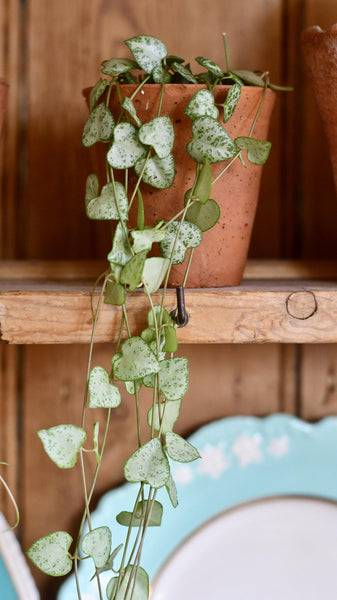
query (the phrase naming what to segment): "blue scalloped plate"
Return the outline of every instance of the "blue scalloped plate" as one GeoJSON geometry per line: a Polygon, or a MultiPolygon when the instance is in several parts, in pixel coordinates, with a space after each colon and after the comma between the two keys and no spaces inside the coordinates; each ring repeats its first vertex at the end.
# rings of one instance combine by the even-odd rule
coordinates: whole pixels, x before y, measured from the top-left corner
{"type": "MultiPolygon", "coordinates": [[[[299,515],[307,514],[308,523],[324,524],[330,532],[336,526],[336,566],[337,562],[337,463],[337,417],[328,417],[313,426],[288,415],[277,414],[263,419],[247,417],[226,418],[204,426],[190,437],[189,441],[199,449],[201,459],[189,464],[172,463],[172,472],[177,486],[179,505],[175,510],[171,505],[165,490],[159,490],[157,498],[164,506],[162,527],[149,529],[144,547],[142,563],[154,584],[153,600],[179,599],[176,590],[170,589],[167,582],[178,579],[175,563],[187,565],[197,545],[207,549],[211,543],[210,532],[217,518],[216,530],[223,530],[224,537],[231,542],[228,532],[232,530],[233,542],[249,530],[242,523],[253,523],[269,514],[272,522],[293,519],[293,525],[300,521],[299,515]],[[234,521],[239,529],[234,528],[234,521]]],[[[93,527],[109,524],[113,533],[113,548],[124,540],[125,528],[115,522],[113,516],[123,510],[132,510],[136,486],[128,484],[104,494],[92,516],[93,527]]],[[[95,600],[97,596],[95,582],[88,583],[94,571],[89,561],[83,561],[80,566],[80,579],[85,600],[95,600]]],[[[72,575],[60,589],[58,600],[73,600],[75,587],[72,575]]],[[[311,545],[303,540],[303,526],[297,533],[302,555],[311,545]]],[[[257,531],[251,533],[258,541],[261,531],[270,531],[270,525],[265,521],[257,531]]],[[[192,563],[195,575],[204,572],[194,559],[192,563]]],[[[246,594],[235,596],[231,590],[230,599],[248,598],[246,594]]],[[[311,534],[309,525],[306,530],[308,539],[313,539],[317,532],[311,534]]],[[[102,584],[109,580],[112,574],[104,573],[102,584]]],[[[334,538],[328,540],[330,550],[334,548],[334,538]]],[[[308,597],[295,590],[295,598],[308,597]]],[[[216,597],[209,588],[207,597],[216,597]]],[[[188,572],[184,569],[185,576],[188,580],[188,572]]],[[[337,569],[334,591],[337,585],[337,569]]],[[[184,599],[189,598],[184,590],[184,599]]],[[[205,549],[203,561],[208,553],[205,549]]],[[[242,563],[240,569],[247,568],[242,563]]]]}

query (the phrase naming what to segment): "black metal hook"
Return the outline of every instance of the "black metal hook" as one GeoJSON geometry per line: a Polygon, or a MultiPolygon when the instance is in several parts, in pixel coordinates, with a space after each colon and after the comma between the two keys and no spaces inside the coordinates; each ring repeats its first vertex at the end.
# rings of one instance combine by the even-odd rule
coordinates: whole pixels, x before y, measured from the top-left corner
{"type": "Polygon", "coordinates": [[[184,287],[180,285],[176,287],[177,303],[177,308],[171,312],[170,316],[174,319],[178,326],[178,327],[182,327],[186,326],[189,320],[189,316],[186,310],[185,305],[184,291],[184,287]]]}

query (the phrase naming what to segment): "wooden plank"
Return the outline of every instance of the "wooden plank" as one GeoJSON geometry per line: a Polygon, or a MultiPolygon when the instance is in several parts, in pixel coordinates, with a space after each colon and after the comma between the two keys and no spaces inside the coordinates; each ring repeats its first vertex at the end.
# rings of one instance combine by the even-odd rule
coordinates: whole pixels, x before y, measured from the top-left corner
{"type": "Polygon", "coordinates": [[[307,345],[303,346],[301,354],[301,391],[300,398],[302,418],[309,420],[316,420],[331,415],[336,415],[337,409],[337,346],[334,344],[325,346],[319,345],[315,346],[307,345]]]}
{"type": "MultiPolygon", "coordinates": [[[[179,330],[180,343],[256,343],[267,342],[304,343],[337,342],[337,282],[289,282],[264,280],[260,282],[252,280],[237,288],[224,288],[209,290],[186,290],[185,299],[190,319],[188,327],[179,330]]],[[[0,296],[0,317],[2,340],[11,344],[86,343],[90,340],[92,322],[90,285],[85,288],[81,282],[71,288],[66,284],[64,290],[58,283],[52,291],[48,290],[48,286],[32,282],[26,291],[3,291],[0,296]]],[[[117,339],[121,308],[103,304],[97,325],[96,342],[109,342],[117,339]]],[[[137,291],[129,295],[127,307],[131,331],[139,331],[146,326],[146,315],[150,308],[143,292],[137,291]]],[[[175,290],[168,290],[165,306],[169,312],[176,307],[175,290]]],[[[154,297],[154,303],[159,303],[161,298],[159,291],[154,297]]],[[[97,302],[98,291],[94,296],[97,302]]]]}

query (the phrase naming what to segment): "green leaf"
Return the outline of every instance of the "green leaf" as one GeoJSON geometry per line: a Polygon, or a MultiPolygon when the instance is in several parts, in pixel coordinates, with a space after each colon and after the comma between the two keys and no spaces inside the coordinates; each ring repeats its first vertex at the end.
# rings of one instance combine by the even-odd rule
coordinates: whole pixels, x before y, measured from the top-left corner
{"type": "Polygon", "coordinates": [[[126,224],[123,228],[123,224],[119,222],[116,227],[114,236],[112,249],[108,254],[107,258],[110,263],[124,266],[133,256],[131,249],[130,244],[126,235],[125,230],[126,224]]]}
{"type": "MultiPolygon", "coordinates": [[[[139,527],[143,520],[147,510],[148,502],[147,500],[138,502],[134,516],[131,512],[123,511],[117,515],[116,519],[119,524],[125,526],[139,527]]],[[[163,510],[162,504],[158,501],[154,501],[151,512],[151,515],[147,523],[147,526],[160,526],[162,518],[163,510]]]]}
{"type": "Polygon", "coordinates": [[[113,366],[116,377],[122,381],[134,381],[142,378],[149,374],[159,372],[159,364],[154,354],[145,341],[140,337],[136,336],[128,339],[124,342],[121,348],[121,351],[114,360],[113,366]]]}
{"type": "Polygon", "coordinates": [[[125,384],[126,391],[131,395],[135,395],[134,394],[139,392],[142,387],[142,382],[141,380],[137,380],[135,381],[126,381],[125,384]]]}
{"type": "Polygon", "coordinates": [[[211,191],[212,179],[212,173],[209,161],[206,158],[206,161],[198,176],[196,184],[193,192],[193,196],[199,199],[199,201],[203,204],[207,202],[210,196],[211,191]]]}
{"type": "Polygon", "coordinates": [[[124,99],[122,106],[124,110],[128,112],[132,117],[135,121],[138,127],[142,126],[142,122],[137,115],[136,109],[132,101],[127,95],[124,99]]]}
{"type": "Polygon", "coordinates": [[[172,78],[171,75],[166,68],[161,65],[157,65],[152,71],[152,76],[155,83],[161,83],[159,84],[166,83],[170,83],[172,78]]]}
{"type": "MultiPolygon", "coordinates": [[[[155,322],[153,312],[154,312],[156,316],[157,322],[159,321],[159,316],[161,312],[161,306],[159,305],[155,305],[152,310],[149,311],[147,316],[147,320],[149,327],[155,328],[155,322]]],[[[166,309],[163,309],[162,314],[162,323],[165,324],[174,324],[173,320],[169,314],[166,309]]]]}
{"type": "Polygon", "coordinates": [[[146,258],[148,251],[144,250],[133,256],[127,263],[123,268],[120,278],[121,283],[129,286],[129,291],[134,291],[141,282],[146,258]]]}
{"type": "Polygon", "coordinates": [[[140,231],[144,230],[144,220],[145,222],[144,213],[144,206],[142,194],[138,187],[137,192],[138,201],[137,206],[137,227],[140,231]]]}
{"type": "Polygon", "coordinates": [[[111,540],[112,538],[110,529],[106,526],[102,526],[89,531],[83,538],[81,544],[82,551],[93,558],[96,568],[100,569],[106,564],[109,558],[111,549],[111,540]]]}
{"type": "Polygon", "coordinates": [[[85,199],[86,207],[90,202],[90,201],[99,196],[99,183],[98,178],[96,174],[90,174],[87,178],[86,182],[86,186],[85,199]]]}
{"type": "Polygon", "coordinates": [[[220,208],[216,201],[210,198],[205,204],[198,203],[198,202],[192,205],[187,209],[185,217],[187,221],[193,223],[199,227],[202,232],[206,231],[213,227],[218,221],[220,216],[220,208]]]}
{"type": "Polygon", "coordinates": [[[66,531],[57,531],[37,540],[28,550],[27,554],[30,559],[40,570],[49,575],[54,576],[63,576],[68,574],[72,568],[72,561],[68,553],[69,548],[73,540],[71,536],[66,531]]]}
{"type": "Polygon", "coordinates": [[[176,327],[173,325],[168,325],[164,327],[164,332],[165,342],[163,347],[163,351],[172,353],[176,352],[178,347],[178,343],[176,327]]]}
{"type": "Polygon", "coordinates": [[[127,220],[128,218],[128,201],[126,192],[124,186],[118,182],[113,183],[109,183],[104,186],[100,195],[87,203],[86,210],[87,215],[90,219],[99,220],[120,220],[118,219],[127,220]]]}
{"type": "Polygon", "coordinates": [[[189,378],[188,359],[180,357],[168,359],[160,362],[160,369],[159,373],[160,389],[167,400],[171,401],[180,399],[187,393],[189,382],[189,378]]]}
{"type": "Polygon", "coordinates": [[[102,73],[112,76],[112,77],[120,74],[125,73],[131,70],[138,68],[138,66],[136,62],[132,60],[124,58],[111,58],[113,59],[102,61],[102,73]]]}
{"type": "Polygon", "coordinates": [[[172,122],[169,116],[159,116],[161,117],[156,117],[148,122],[143,124],[139,130],[139,140],[144,144],[153,147],[159,158],[165,158],[171,153],[174,141],[174,131],[172,122]]]}
{"type": "Polygon", "coordinates": [[[178,418],[180,412],[181,404],[181,400],[175,400],[173,401],[169,401],[155,404],[154,411],[152,406],[148,412],[147,416],[147,420],[149,427],[152,427],[152,423],[155,430],[159,431],[162,426],[161,432],[165,434],[172,431],[175,424],[178,418]]]}
{"type": "Polygon", "coordinates": [[[215,105],[214,101],[214,97],[211,91],[207,89],[201,89],[196,92],[192,97],[185,109],[184,114],[194,121],[196,119],[203,116],[208,116],[216,120],[219,116],[219,112],[215,105]]]}
{"type": "Polygon", "coordinates": [[[232,72],[235,75],[245,82],[251,85],[260,86],[258,87],[263,87],[265,86],[265,82],[264,81],[259,75],[254,72],[247,70],[236,70],[232,72]]]}
{"type": "Polygon", "coordinates": [[[271,143],[267,141],[263,141],[252,138],[246,137],[239,137],[235,139],[236,146],[241,150],[247,150],[247,157],[250,162],[254,164],[259,166],[264,164],[267,160],[269,156],[271,147],[271,143]]]}
{"type": "Polygon", "coordinates": [[[89,96],[89,109],[91,113],[95,105],[101,97],[106,89],[107,83],[106,79],[104,79],[100,78],[98,82],[96,84],[91,90],[89,96]]]}
{"type": "Polygon", "coordinates": [[[193,461],[200,457],[198,450],[194,446],[177,434],[172,432],[167,432],[166,437],[166,447],[168,455],[174,460],[180,462],[184,463],[193,461]]]}
{"type": "Polygon", "coordinates": [[[89,391],[90,397],[89,406],[92,408],[116,408],[121,402],[121,397],[119,389],[109,381],[109,374],[105,369],[99,366],[95,366],[92,370],[89,377],[89,391]]]}
{"type": "Polygon", "coordinates": [[[167,49],[163,42],[152,36],[136,36],[125,41],[125,43],[129,48],[138,65],[147,73],[151,73],[155,66],[160,65],[162,60],[167,56],[167,49]]]}
{"type": "Polygon", "coordinates": [[[94,423],[93,434],[94,450],[98,466],[101,462],[101,457],[99,451],[99,423],[98,421],[94,423]]]}
{"type": "Polygon", "coordinates": [[[194,121],[192,126],[193,138],[187,145],[187,150],[192,159],[199,163],[205,163],[207,159],[212,163],[223,161],[233,157],[237,154],[237,149],[233,141],[227,132],[219,122],[207,116],[198,118],[194,121]]]}
{"type": "Polygon", "coordinates": [[[123,122],[115,126],[114,135],[114,140],[107,154],[107,160],[111,167],[118,169],[126,169],[134,166],[138,160],[146,156],[148,149],[138,140],[138,130],[135,125],[127,122],[123,122]]]}
{"type": "MultiPolygon", "coordinates": [[[[201,243],[202,237],[202,233],[198,226],[188,222],[183,222],[181,226],[179,236],[175,246],[173,258],[173,264],[177,264],[181,263],[185,260],[187,248],[197,247],[201,243]]],[[[179,221],[174,221],[166,228],[166,235],[163,241],[159,245],[161,253],[164,258],[170,258],[180,223],[179,221]]]]}
{"type": "Polygon", "coordinates": [[[197,79],[196,78],[188,67],[181,64],[177,61],[172,62],[172,68],[182,77],[191,83],[198,83],[197,79]]]}
{"type": "Polygon", "coordinates": [[[101,103],[95,107],[90,114],[84,126],[82,136],[82,142],[85,147],[90,147],[99,141],[104,142],[108,142],[112,136],[114,128],[114,119],[108,107],[103,103],[101,103]]]}
{"type": "Polygon", "coordinates": [[[161,158],[156,155],[147,160],[144,170],[143,169],[145,161],[142,159],[138,160],[135,166],[135,171],[139,177],[143,170],[142,181],[158,189],[168,189],[173,183],[175,175],[175,166],[173,154],[170,154],[164,158],[161,158]]]}
{"type": "Polygon", "coordinates": [[[178,503],[177,490],[174,481],[171,474],[165,486],[171,502],[172,505],[175,509],[178,505],[178,503]]]}
{"type": "Polygon", "coordinates": [[[230,119],[234,112],[238,104],[241,94],[242,86],[236,82],[234,85],[232,85],[227,95],[225,103],[223,105],[223,111],[224,109],[223,118],[224,122],[226,122],[230,119]]]}
{"type": "Polygon", "coordinates": [[[74,466],[77,460],[77,453],[82,446],[87,437],[85,431],[81,428],[71,424],[63,424],[65,425],[60,425],[38,431],[38,436],[41,440],[45,451],[54,463],[60,468],[70,468],[74,466]]]}
{"type": "Polygon", "coordinates": [[[160,442],[158,438],[153,438],[135,451],[126,462],[124,468],[124,473],[126,480],[134,483],[143,481],[155,488],[159,488],[165,485],[170,475],[170,469],[168,460],[163,450],[160,442]]]}
{"type": "Polygon", "coordinates": [[[126,290],[124,286],[113,278],[112,279],[108,279],[105,292],[104,303],[116,306],[123,306],[126,300],[126,290]]]}
{"type": "Polygon", "coordinates": [[[133,572],[137,574],[135,580],[135,585],[132,583],[128,586],[131,573],[132,573],[133,565],[129,565],[126,569],[122,582],[117,594],[115,596],[118,577],[115,577],[110,580],[107,586],[106,592],[108,600],[148,600],[149,596],[149,578],[146,572],[143,568],[139,567],[133,572]]]}
{"type": "Polygon", "coordinates": [[[133,249],[135,253],[140,252],[144,250],[150,251],[153,243],[157,243],[161,242],[164,238],[166,234],[165,230],[161,230],[152,228],[140,230],[135,230],[131,231],[131,236],[133,239],[133,249]]]}
{"type": "Polygon", "coordinates": [[[213,75],[217,78],[223,78],[224,74],[222,70],[218,64],[211,60],[200,56],[195,58],[196,62],[205,68],[213,75]]]}
{"type": "Polygon", "coordinates": [[[158,290],[163,281],[168,269],[169,264],[169,260],[165,258],[159,257],[151,257],[146,259],[143,272],[142,279],[146,285],[147,291],[151,294],[158,290]]]}

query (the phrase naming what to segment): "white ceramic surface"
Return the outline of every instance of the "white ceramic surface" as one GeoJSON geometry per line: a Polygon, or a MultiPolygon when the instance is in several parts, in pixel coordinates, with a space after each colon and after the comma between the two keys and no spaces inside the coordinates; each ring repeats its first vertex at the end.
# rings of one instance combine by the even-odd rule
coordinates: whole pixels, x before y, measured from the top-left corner
{"type": "Polygon", "coordinates": [[[337,587],[337,504],[323,500],[304,498],[276,498],[253,502],[225,512],[202,527],[180,546],[157,575],[153,583],[152,600],[202,600],[209,599],[247,600],[251,599],[262,600],[335,600],[337,587]]]}

